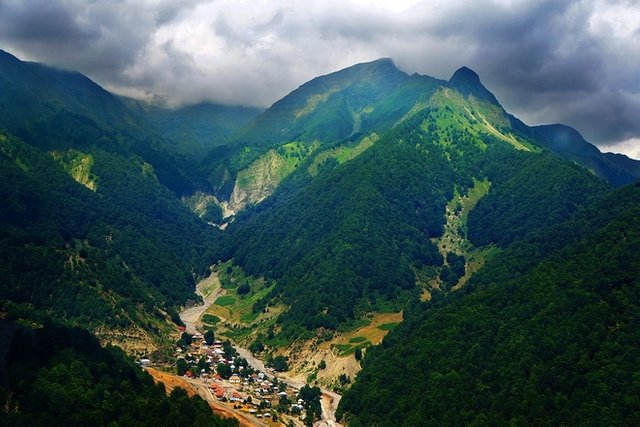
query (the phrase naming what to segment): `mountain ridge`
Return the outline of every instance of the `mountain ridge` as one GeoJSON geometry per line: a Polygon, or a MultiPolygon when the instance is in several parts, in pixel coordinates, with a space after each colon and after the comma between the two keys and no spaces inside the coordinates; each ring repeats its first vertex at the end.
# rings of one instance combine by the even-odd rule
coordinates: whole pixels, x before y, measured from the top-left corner
{"type": "Polygon", "coordinates": [[[472,104],[486,103],[483,111],[473,119],[486,123],[485,131],[524,147],[517,139],[548,149],[587,168],[594,173],[617,186],[629,183],[640,176],[635,165],[640,165],[640,161],[620,159],[616,162],[582,138],[573,138],[572,150],[560,149],[554,142],[557,132],[544,132],[542,127],[530,127],[506,111],[496,98],[482,83],[477,73],[465,66],[456,70],[448,81],[418,74],[408,75],[396,67],[389,58],[357,64],[313,79],[303,84],[275,103],[246,127],[233,136],[230,143],[213,152],[199,167],[203,170],[217,170],[216,174],[207,176],[218,200],[227,201],[238,184],[236,176],[269,150],[294,142],[317,146],[316,151],[335,144],[346,146],[354,145],[363,137],[374,133],[381,135],[430,104],[439,88],[445,88],[459,94],[472,104]]]}

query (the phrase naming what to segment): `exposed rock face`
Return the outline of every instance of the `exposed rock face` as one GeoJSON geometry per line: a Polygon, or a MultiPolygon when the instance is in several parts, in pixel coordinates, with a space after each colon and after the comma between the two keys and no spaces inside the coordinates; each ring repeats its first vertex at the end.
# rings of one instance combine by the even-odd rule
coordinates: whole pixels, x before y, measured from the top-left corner
{"type": "Polygon", "coordinates": [[[228,207],[230,211],[237,212],[243,209],[248,205],[253,204],[257,204],[272,194],[280,182],[295,169],[295,166],[289,163],[274,150],[270,150],[266,154],[255,161],[246,169],[238,173],[228,207]]]}

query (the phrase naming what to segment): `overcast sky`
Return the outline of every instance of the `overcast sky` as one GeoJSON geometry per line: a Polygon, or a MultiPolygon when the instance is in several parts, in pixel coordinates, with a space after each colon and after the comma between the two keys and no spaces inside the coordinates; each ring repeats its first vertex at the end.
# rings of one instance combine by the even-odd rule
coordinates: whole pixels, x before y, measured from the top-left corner
{"type": "Polygon", "coordinates": [[[112,91],[139,97],[158,96],[175,106],[206,100],[227,104],[257,105],[265,108],[311,78],[357,63],[391,56],[400,69],[446,79],[463,64],[475,70],[508,111],[532,125],[561,122],[575,127],[589,140],[607,151],[623,152],[640,159],[640,1],[486,0],[465,1],[369,0],[263,1],[255,0],[0,0],[0,47],[24,60],[33,60],[80,71],[112,91]]]}

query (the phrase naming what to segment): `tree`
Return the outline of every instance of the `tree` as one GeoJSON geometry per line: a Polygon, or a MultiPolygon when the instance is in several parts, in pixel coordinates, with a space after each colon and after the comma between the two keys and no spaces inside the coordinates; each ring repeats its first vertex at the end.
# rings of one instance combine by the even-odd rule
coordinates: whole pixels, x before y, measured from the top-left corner
{"type": "Polygon", "coordinates": [[[210,372],[210,368],[209,365],[204,357],[201,357],[198,362],[197,366],[200,373],[204,369],[205,372],[210,372]]]}
{"type": "Polygon", "coordinates": [[[183,332],[178,342],[177,343],[178,346],[182,347],[186,347],[190,346],[193,341],[193,336],[186,332],[183,332]]]}
{"type": "Polygon", "coordinates": [[[273,360],[272,365],[275,370],[279,372],[283,372],[288,370],[288,367],[287,358],[281,355],[277,355],[273,360]]]}
{"type": "Polygon", "coordinates": [[[184,374],[189,368],[189,366],[185,360],[185,359],[180,358],[182,359],[178,359],[176,363],[177,374],[180,375],[184,375],[184,374]]]}
{"type": "Polygon", "coordinates": [[[249,350],[253,353],[259,353],[263,351],[264,351],[264,345],[259,337],[250,345],[249,350]]]}
{"type": "Polygon", "coordinates": [[[320,418],[322,413],[320,401],[322,394],[321,390],[317,387],[311,387],[308,385],[306,385],[301,388],[297,398],[304,400],[303,406],[305,407],[307,413],[304,421],[306,425],[312,425],[315,420],[320,418]]]}
{"type": "Polygon", "coordinates": [[[250,293],[251,289],[250,285],[248,283],[244,283],[238,287],[237,292],[238,295],[245,295],[249,293],[250,293]]]}
{"type": "Polygon", "coordinates": [[[221,377],[225,379],[229,379],[232,374],[232,371],[229,365],[222,363],[218,363],[216,367],[216,371],[221,377]]]}
{"type": "Polygon", "coordinates": [[[224,351],[227,358],[229,358],[237,356],[237,352],[231,343],[227,340],[226,339],[223,343],[223,351],[224,351]]]}
{"type": "Polygon", "coordinates": [[[215,339],[215,335],[213,331],[213,330],[210,329],[206,331],[204,335],[204,339],[207,345],[211,345],[214,343],[215,339]]]}
{"type": "Polygon", "coordinates": [[[359,361],[362,359],[362,351],[360,347],[356,348],[354,355],[356,360],[359,361]]]}
{"type": "Polygon", "coordinates": [[[324,359],[322,360],[321,361],[318,366],[319,369],[322,370],[326,368],[326,363],[324,359]]]}

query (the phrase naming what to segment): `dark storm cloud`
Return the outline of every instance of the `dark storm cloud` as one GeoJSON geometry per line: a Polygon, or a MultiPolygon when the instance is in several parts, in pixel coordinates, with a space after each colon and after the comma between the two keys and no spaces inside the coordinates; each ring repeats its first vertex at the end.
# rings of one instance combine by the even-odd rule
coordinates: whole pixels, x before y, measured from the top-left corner
{"type": "Polygon", "coordinates": [[[139,48],[144,43],[145,33],[144,28],[136,27],[110,13],[103,13],[105,9],[98,4],[91,7],[91,3],[55,0],[28,0],[26,1],[5,1],[0,4],[0,41],[10,49],[15,49],[17,55],[22,54],[28,58],[65,68],[77,69],[98,79],[116,79],[128,64],[132,63],[139,48]]]}
{"type": "Polygon", "coordinates": [[[593,142],[633,152],[636,139],[640,142],[640,23],[640,6],[637,1],[586,0],[572,1],[479,0],[474,2],[451,0],[394,0],[387,2],[368,0],[326,0],[321,2],[225,0],[193,0],[186,2],[161,0],[0,0],[0,46],[23,58],[79,70],[112,90],[141,96],[157,94],[173,104],[210,100],[219,102],[267,106],[311,78],[355,63],[390,56],[403,70],[447,78],[458,66],[467,65],[479,73],[483,81],[509,111],[531,124],[561,122],[574,126],[593,142]]]}
{"type": "Polygon", "coordinates": [[[85,30],[79,26],[69,11],[55,1],[39,0],[31,3],[25,2],[0,3],[0,18],[2,22],[0,30],[4,36],[11,40],[19,40],[26,43],[47,41],[53,43],[72,43],[83,42],[95,37],[96,34],[85,30]]]}

